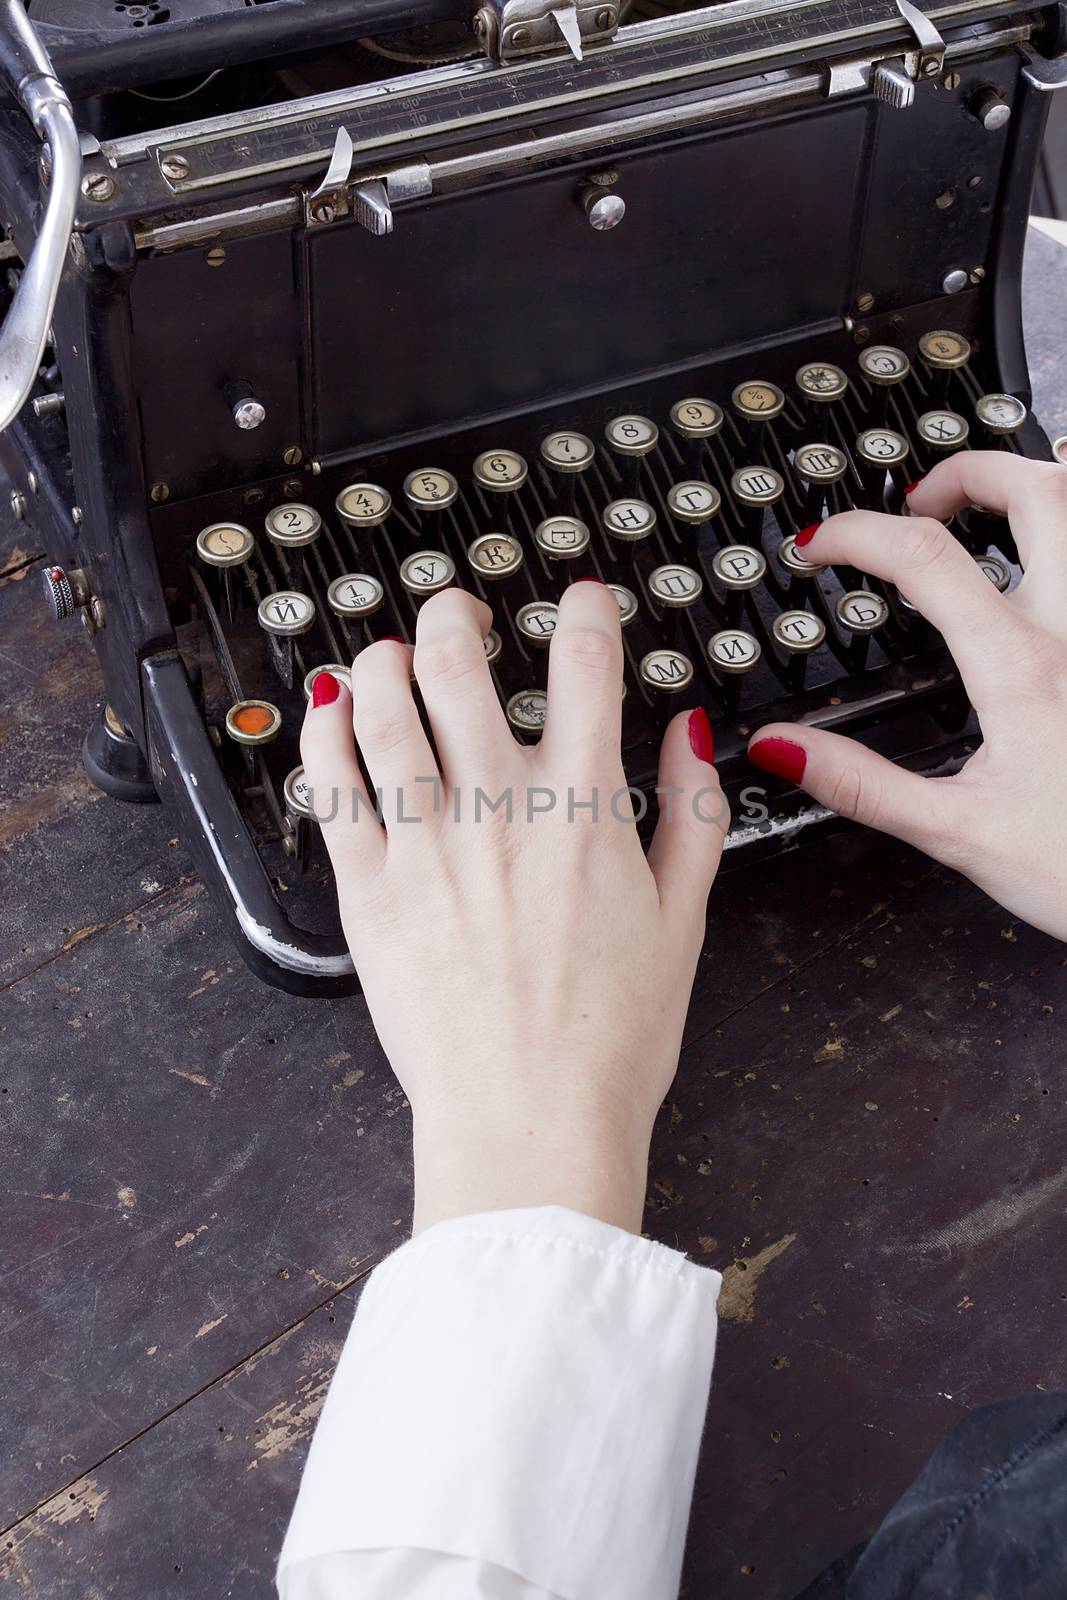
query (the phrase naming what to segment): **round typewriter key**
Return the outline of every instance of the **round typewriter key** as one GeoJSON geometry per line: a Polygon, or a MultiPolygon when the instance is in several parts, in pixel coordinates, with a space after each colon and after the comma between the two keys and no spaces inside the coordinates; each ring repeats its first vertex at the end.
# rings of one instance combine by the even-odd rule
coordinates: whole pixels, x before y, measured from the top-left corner
{"type": "Polygon", "coordinates": [[[762,653],[759,641],[750,633],[742,629],[728,628],[716,632],[707,642],[707,655],[712,666],[725,673],[732,674],[745,674],[756,665],[762,653]]]}
{"type": "Polygon", "coordinates": [[[515,613],[515,622],[520,635],[529,642],[542,648],[548,645],[556,628],[559,608],[552,602],[533,601],[522,606],[515,613]]]}
{"type": "Polygon", "coordinates": [[[854,590],[843,594],[837,602],[835,610],[836,617],[841,625],[855,634],[871,634],[886,623],[889,616],[889,608],[884,598],[867,590],[854,590]]]}
{"type": "Polygon", "coordinates": [[[543,462],[553,470],[566,473],[582,472],[590,466],[595,456],[595,447],[589,438],[580,433],[564,430],[551,433],[541,441],[540,451],[543,462]]]}
{"type": "Polygon", "coordinates": [[[315,680],[323,673],[327,672],[343,684],[351,693],[351,675],[349,667],[336,663],[328,663],[316,666],[309,670],[304,679],[303,684],[304,692],[307,699],[311,699],[315,680]]]}
{"type": "Polygon", "coordinates": [[[930,368],[937,370],[951,370],[961,368],[970,360],[971,344],[963,335],[947,330],[934,330],[921,336],[919,343],[919,353],[924,363],[930,368]]]}
{"type": "Polygon", "coordinates": [[[747,590],[753,588],[765,576],[767,565],[763,552],[747,545],[735,544],[725,546],[716,552],[712,560],[712,570],[717,579],[729,590],[747,590]]]}
{"type": "Polygon", "coordinates": [[[824,566],[807,560],[801,550],[797,548],[795,535],[788,535],[782,541],[778,550],[779,561],[792,575],[812,577],[824,570],[824,566]]]}
{"type": "Polygon", "coordinates": [[[287,503],[272,507],[265,519],[265,530],[272,543],[286,547],[303,547],[313,542],[321,531],[322,521],[320,515],[312,506],[300,503],[287,503]]]}
{"type": "Polygon", "coordinates": [[[1017,430],[1027,418],[1027,407],[1013,395],[1001,393],[989,393],[981,396],[975,403],[975,417],[990,435],[1007,435],[1017,430]]]}
{"type": "Polygon", "coordinates": [[[1057,439],[1052,446],[1052,453],[1055,460],[1060,464],[1067,465],[1067,435],[1057,439]]]}
{"type": "Polygon", "coordinates": [[[630,456],[642,456],[656,447],[660,432],[654,422],[644,416],[627,414],[613,418],[605,427],[605,438],[608,445],[619,454],[630,456]]]}
{"type": "Polygon", "coordinates": [[[689,657],[679,651],[668,648],[659,648],[648,653],[641,660],[639,670],[641,681],[647,687],[659,693],[676,694],[688,688],[694,678],[694,667],[689,657]]]}
{"type": "Polygon", "coordinates": [[[242,745],[255,746],[266,744],[275,738],[282,726],[282,714],[275,705],[262,700],[242,700],[230,707],[226,714],[226,730],[231,739],[242,745]]]}
{"type": "Polygon", "coordinates": [[[647,502],[636,498],[623,498],[611,502],[602,512],[602,525],[606,533],[614,539],[631,543],[644,539],[652,533],[656,525],[656,512],[647,502]]]}
{"type": "Polygon", "coordinates": [[[295,637],[306,633],[313,625],[316,613],[314,601],[307,595],[297,591],[281,590],[268,595],[259,603],[258,618],[260,626],[273,635],[284,638],[295,637]]]}
{"type": "Polygon", "coordinates": [[[590,536],[588,526],[578,518],[560,515],[546,519],[537,525],[534,534],[535,544],[550,560],[570,560],[582,554],[589,548],[590,536]]]}
{"type": "Polygon", "coordinates": [[[776,470],[763,466],[741,467],[733,473],[730,486],[732,496],[743,505],[758,507],[768,506],[776,502],[784,492],[784,480],[776,470]]]}
{"type": "Polygon", "coordinates": [[[752,381],[737,385],[732,392],[732,403],[736,411],[746,420],[765,421],[777,417],[783,409],[785,401],[784,393],[776,384],[762,381],[752,381]]]}
{"type": "Polygon", "coordinates": [[[346,573],[331,582],[327,591],[327,604],[336,615],[352,619],[368,617],[380,608],[384,599],[383,585],[377,578],[369,574],[346,573]]]}
{"type": "Polygon", "coordinates": [[[410,506],[419,511],[435,511],[442,510],[452,505],[458,494],[458,482],[450,472],[437,469],[421,469],[408,474],[404,481],[403,492],[410,506]]]}
{"type": "Polygon", "coordinates": [[[228,568],[240,565],[248,560],[254,548],[254,537],[247,527],[236,523],[220,522],[205,527],[197,534],[196,547],[198,555],[206,564],[220,568],[228,568]]]}
{"type": "Polygon", "coordinates": [[[638,603],[637,598],[633,591],[624,585],[611,582],[608,586],[615,597],[619,606],[621,627],[625,628],[632,622],[638,611],[638,603]]]}
{"type": "Polygon", "coordinates": [[[859,435],[856,444],[857,453],[862,460],[871,465],[888,468],[901,464],[909,455],[909,446],[907,440],[901,435],[892,430],[877,428],[866,430],[859,435]]]}
{"type": "Polygon", "coordinates": [[[473,467],[473,478],[480,488],[492,492],[509,492],[517,490],[527,481],[528,467],[525,459],[514,451],[503,449],[483,452],[475,459],[473,467]]]}
{"type": "Polygon", "coordinates": [[[664,608],[681,608],[692,604],[700,597],[703,587],[703,581],[699,573],[686,565],[670,563],[655,568],[648,577],[648,588],[651,598],[664,608]]]}
{"type": "Polygon", "coordinates": [[[502,649],[502,643],[500,635],[494,629],[490,629],[484,639],[485,654],[487,662],[491,665],[500,657],[502,649]]]}
{"type": "Polygon", "coordinates": [[[283,798],[286,809],[290,815],[297,817],[314,818],[314,813],[311,802],[310,786],[303,765],[291,770],[283,782],[283,798]]]}
{"type": "Polygon", "coordinates": [[[392,508],[392,501],[389,492],[381,486],[367,482],[350,484],[342,489],[336,498],[335,507],[341,520],[353,528],[372,528],[381,525],[388,517],[392,508]]]}
{"type": "Polygon", "coordinates": [[[701,480],[692,480],[671,485],[667,494],[667,505],[672,518],[691,525],[700,525],[710,520],[720,509],[721,497],[717,488],[701,480]]]}
{"type": "Polygon", "coordinates": [[[455,580],[455,567],[450,557],[442,552],[430,550],[420,550],[407,557],[400,565],[400,581],[408,592],[420,597],[425,597],[438,592],[449,586],[455,580]]]}
{"type": "Polygon", "coordinates": [[[507,534],[488,533],[475,539],[468,548],[467,555],[471,569],[484,580],[491,581],[507,578],[518,572],[523,565],[524,555],[520,542],[507,534]]]}
{"type": "Polygon", "coordinates": [[[796,373],[796,382],[803,395],[810,400],[825,403],[836,401],[844,396],[848,388],[848,378],[841,368],[833,364],[813,362],[801,366],[796,373]]]}
{"type": "Polygon", "coordinates": [[[848,459],[843,451],[832,445],[817,443],[808,443],[798,446],[794,454],[793,465],[797,475],[810,484],[826,484],[838,481],[848,472],[848,459]]]}
{"type": "Polygon", "coordinates": [[[896,347],[885,345],[871,345],[860,351],[858,362],[861,373],[872,384],[878,386],[892,386],[905,380],[911,372],[911,363],[905,352],[896,347]]]}
{"type": "Polygon", "coordinates": [[[966,445],[969,433],[969,426],[965,418],[954,412],[945,410],[933,410],[920,416],[916,425],[918,437],[931,449],[942,452],[954,450],[966,445]]]}
{"type": "Polygon", "coordinates": [[[545,691],[540,689],[526,689],[512,695],[506,704],[506,716],[511,727],[517,732],[527,735],[539,735],[543,729],[547,707],[547,696],[545,691]]]}
{"type": "Polygon", "coordinates": [[[825,627],[822,620],[807,610],[794,609],[779,613],[773,621],[772,630],[774,638],[783,648],[792,653],[808,653],[821,645],[825,637],[825,627]]]}
{"type": "Polygon", "coordinates": [[[722,429],[724,418],[722,408],[713,402],[699,398],[688,398],[676,402],[670,409],[670,419],[673,429],[683,437],[702,439],[713,437],[722,429]]]}
{"type": "Polygon", "coordinates": [[[987,553],[979,555],[975,558],[979,568],[1001,593],[1007,591],[1011,582],[1011,569],[1003,559],[996,555],[987,553]]]}

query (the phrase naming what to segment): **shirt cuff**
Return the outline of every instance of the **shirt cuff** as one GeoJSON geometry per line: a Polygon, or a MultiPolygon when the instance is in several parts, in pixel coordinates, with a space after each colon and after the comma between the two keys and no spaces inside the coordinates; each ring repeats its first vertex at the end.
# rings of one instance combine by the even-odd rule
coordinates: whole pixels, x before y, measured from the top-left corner
{"type": "Polygon", "coordinates": [[[368,1279],[318,1424],[278,1569],[330,1552],[396,1548],[423,1549],[490,1562],[568,1600],[653,1600],[676,1595],[715,1344],[719,1273],[692,1264],[679,1253],[562,1207],[477,1214],[439,1224],[399,1248],[368,1279]]]}

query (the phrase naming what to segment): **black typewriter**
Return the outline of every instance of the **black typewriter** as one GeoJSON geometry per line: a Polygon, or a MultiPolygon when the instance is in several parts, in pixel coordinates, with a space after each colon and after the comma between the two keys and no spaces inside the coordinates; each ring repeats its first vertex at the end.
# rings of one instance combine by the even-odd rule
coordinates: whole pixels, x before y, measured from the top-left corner
{"type": "MultiPolygon", "coordinates": [[[[300,993],[341,993],[356,987],[298,757],[299,725],[316,671],[341,671],[377,636],[411,637],[422,601],[449,583],[473,589],[494,607],[486,651],[515,736],[536,740],[544,713],[546,653],[563,587],[592,574],[614,586],[626,643],[625,758],[634,785],[653,783],[660,729],[677,706],[702,702],[713,716],[722,779],[735,804],[730,860],[794,841],[826,815],[784,786],[762,809],[748,806],[747,735],[782,715],[853,732],[919,771],[951,771],[975,745],[972,715],[942,642],[902,596],[861,572],[815,568],[795,546],[796,532],[841,507],[901,508],[906,489],[947,452],[976,446],[1050,456],[1032,415],[1018,301],[1024,233],[1050,93],[1066,81],[1067,7],[897,0],[733,0],[699,10],[613,0],[34,0],[0,0],[0,72],[6,85],[0,167],[7,306],[0,342],[0,437],[15,508],[46,541],[46,589],[58,618],[79,616],[100,658],[108,700],[83,747],[88,773],[109,793],[170,804],[249,964],[271,982],[300,993]]],[[[1018,581],[1017,555],[1005,523],[977,508],[955,530],[998,588],[1018,581]]]]}

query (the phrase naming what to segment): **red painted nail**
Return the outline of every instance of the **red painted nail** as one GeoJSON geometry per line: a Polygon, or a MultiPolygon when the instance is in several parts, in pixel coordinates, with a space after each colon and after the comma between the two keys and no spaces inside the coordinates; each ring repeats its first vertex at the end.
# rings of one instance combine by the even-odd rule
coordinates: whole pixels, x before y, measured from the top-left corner
{"type": "Polygon", "coordinates": [[[802,548],[809,544],[821,527],[822,523],[816,523],[806,527],[798,532],[795,536],[795,546],[802,548]]]}
{"type": "Polygon", "coordinates": [[[905,493],[908,497],[921,485],[924,480],[920,479],[907,486],[905,493]]]}
{"type": "Polygon", "coordinates": [[[603,580],[595,576],[582,576],[574,580],[575,583],[588,582],[595,582],[599,584],[603,584],[603,580]]]}
{"type": "Polygon", "coordinates": [[[768,773],[795,783],[801,783],[806,765],[806,751],[798,744],[776,735],[759,740],[750,747],[748,754],[751,762],[768,773]]]}
{"type": "Polygon", "coordinates": [[[315,678],[312,688],[312,703],[315,708],[332,703],[338,698],[340,687],[338,680],[328,672],[322,672],[315,678]]]}
{"type": "Polygon", "coordinates": [[[710,765],[714,764],[714,743],[712,730],[707,712],[700,706],[691,712],[688,719],[688,733],[691,750],[702,761],[710,765]]]}
{"type": "Polygon", "coordinates": [[[398,636],[383,636],[379,642],[397,642],[403,644],[407,643],[404,639],[398,636]]]}

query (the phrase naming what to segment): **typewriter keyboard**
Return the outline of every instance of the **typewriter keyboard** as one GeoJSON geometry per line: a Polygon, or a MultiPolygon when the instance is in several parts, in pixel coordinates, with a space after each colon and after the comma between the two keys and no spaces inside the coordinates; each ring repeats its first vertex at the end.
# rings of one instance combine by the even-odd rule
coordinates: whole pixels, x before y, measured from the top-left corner
{"type": "MultiPolygon", "coordinates": [[[[872,342],[837,361],[794,362],[772,382],[759,369],[718,391],[651,385],[644,408],[607,410],[603,402],[517,423],[380,458],[333,482],[326,471],[288,482],[275,503],[245,491],[243,512],[199,527],[178,610],[179,639],[230,780],[264,844],[280,844],[291,866],[306,867],[314,845],[297,745],[305,700],[322,669],[344,676],[355,654],[383,635],[413,640],[419,606],[449,584],[465,587],[491,604],[495,624],[484,645],[500,698],[517,738],[536,741],[545,713],[547,651],[564,587],[592,575],[610,585],[619,605],[625,649],[624,747],[631,782],[652,783],[659,733],[676,709],[701,702],[712,717],[725,780],[744,778],[746,737],[770,717],[802,715],[828,726],[880,730],[920,716],[902,751],[934,745],[962,729],[969,713],[940,641],[904,597],[864,572],[814,566],[796,546],[796,533],[832,512],[860,506],[899,513],[908,487],[947,453],[971,447],[1018,449],[1027,409],[1012,395],[986,391],[967,337],[935,328],[906,348],[872,342]]],[[[962,515],[955,530],[993,584],[1006,590],[1018,576],[1015,550],[1002,520],[976,509],[962,515]]]]}

